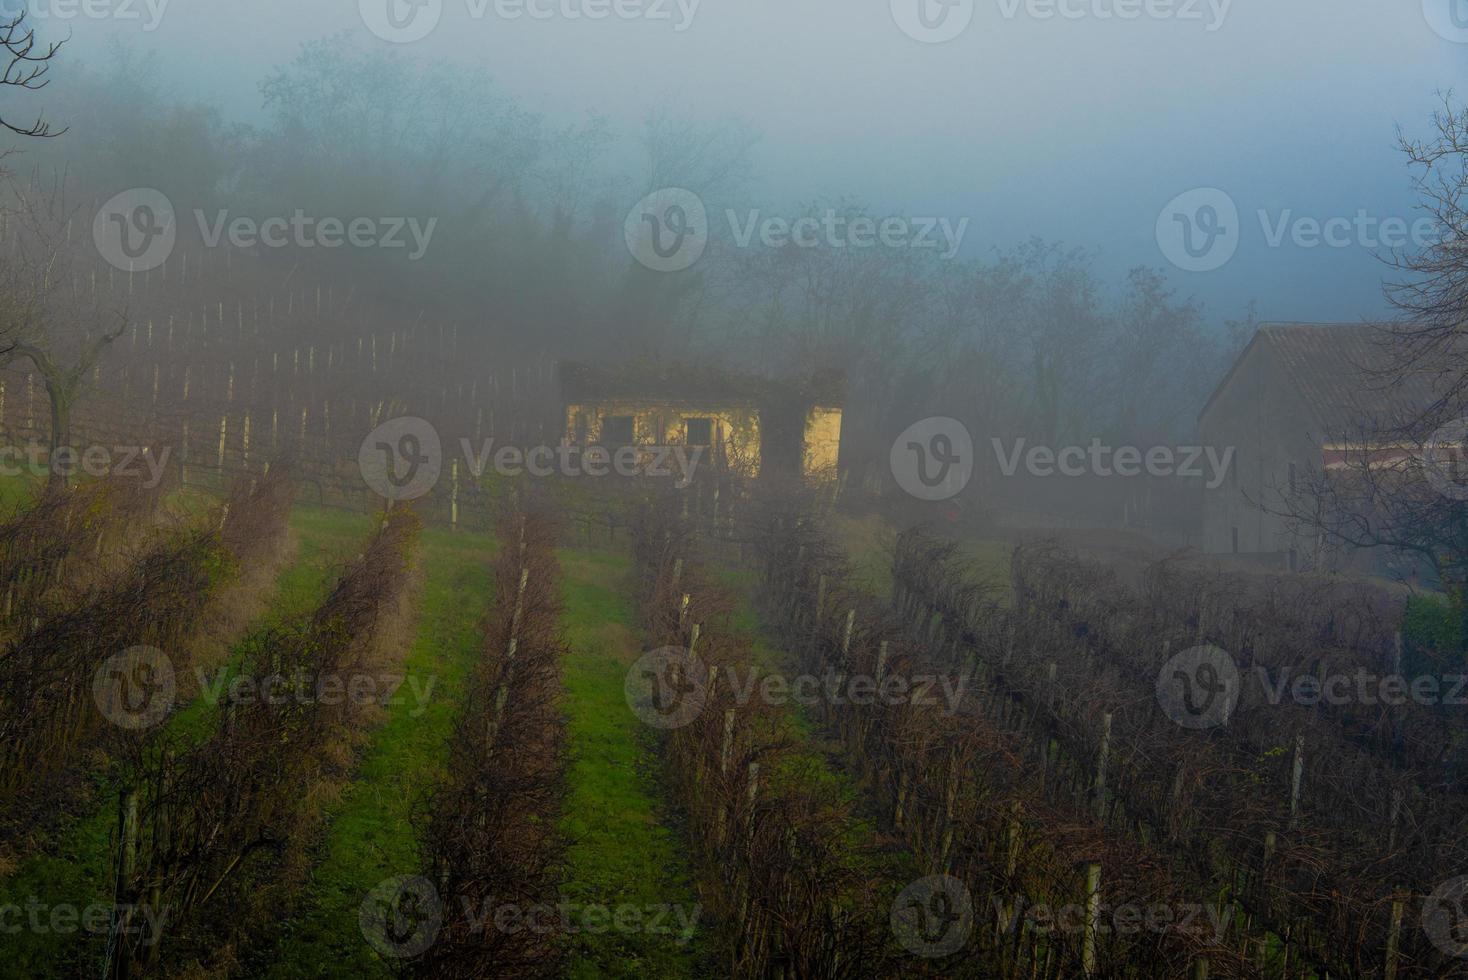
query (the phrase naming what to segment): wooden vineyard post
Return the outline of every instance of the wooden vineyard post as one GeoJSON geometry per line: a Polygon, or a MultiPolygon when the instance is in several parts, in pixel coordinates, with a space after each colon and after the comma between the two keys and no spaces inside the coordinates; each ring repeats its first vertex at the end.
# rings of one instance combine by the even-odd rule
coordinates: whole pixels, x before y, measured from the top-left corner
{"type": "Polygon", "coordinates": [[[1296,829],[1298,824],[1304,762],[1304,734],[1299,734],[1296,738],[1293,757],[1292,768],[1290,806],[1290,830],[1296,829]]]}
{"type": "Polygon", "coordinates": [[[108,947],[108,961],[103,975],[110,978],[127,978],[130,974],[127,954],[120,948],[125,945],[120,938],[130,934],[132,914],[135,907],[131,897],[132,882],[137,870],[139,795],[135,786],[123,794],[119,801],[119,840],[121,855],[114,890],[114,903],[108,947]]]}
{"type": "Polygon", "coordinates": [[[495,740],[502,724],[509,692],[508,679],[509,672],[518,651],[518,632],[523,614],[525,593],[528,585],[529,568],[522,565],[512,616],[510,634],[505,657],[506,667],[501,676],[496,693],[493,714],[487,733],[486,744],[486,752],[492,751],[495,740]]]}
{"type": "MultiPolygon", "coordinates": [[[[736,714],[735,709],[725,709],[720,761],[720,772],[721,780],[726,780],[733,756],[735,720],[736,714]]],[[[718,812],[716,835],[717,844],[722,848],[727,838],[727,804],[721,802],[718,812]]]]}
{"type": "Polygon", "coordinates": [[[222,416],[219,429],[219,436],[217,456],[217,468],[222,478],[224,470],[227,432],[227,416],[222,416]]]}
{"type": "MultiPolygon", "coordinates": [[[[842,635],[840,651],[841,657],[840,669],[844,677],[850,662],[850,651],[854,630],[856,612],[854,608],[848,610],[842,635]]],[[[835,716],[839,726],[841,719],[837,713],[833,697],[829,691],[827,696],[824,700],[824,709],[828,722],[835,716]]],[[[850,731],[847,727],[842,733],[849,744],[850,731]]]]}
{"type": "Polygon", "coordinates": [[[459,488],[458,461],[456,457],[451,462],[451,479],[450,512],[451,531],[458,531],[459,488]]]}
{"type": "Polygon", "coordinates": [[[752,845],[755,828],[754,809],[757,798],[760,766],[759,762],[749,762],[748,771],[747,799],[749,810],[749,815],[747,831],[748,842],[752,845]]]}
{"type": "Polygon", "coordinates": [[[1392,902],[1384,968],[1384,980],[1396,980],[1398,967],[1398,955],[1401,929],[1406,895],[1399,890],[1394,894],[1392,902]]]}
{"type": "Polygon", "coordinates": [[[1097,939],[1100,915],[1100,892],[1101,864],[1093,861],[1086,865],[1086,913],[1082,949],[1082,966],[1085,977],[1094,977],[1097,973],[1097,939]]]}

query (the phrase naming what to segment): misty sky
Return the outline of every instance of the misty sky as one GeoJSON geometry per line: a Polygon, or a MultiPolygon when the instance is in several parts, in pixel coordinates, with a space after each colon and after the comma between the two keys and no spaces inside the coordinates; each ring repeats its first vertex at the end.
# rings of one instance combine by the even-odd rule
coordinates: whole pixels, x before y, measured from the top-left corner
{"type": "MultiPolygon", "coordinates": [[[[570,19],[560,10],[585,11],[588,0],[500,0],[540,4],[552,17],[507,19],[477,0],[415,0],[443,6],[437,27],[423,40],[393,45],[369,32],[357,0],[169,0],[154,30],[143,30],[162,0],[88,0],[120,16],[68,19],[74,59],[98,58],[110,33],[160,51],[173,94],[218,102],[232,117],[259,117],[258,80],[293,57],[301,42],[345,29],[366,46],[392,47],[408,56],[482,63],[524,105],[564,119],[596,109],[630,135],[650,108],[667,105],[711,120],[741,117],[762,135],[745,207],[786,214],[802,201],[851,195],[877,212],[970,221],[962,254],[977,257],[1034,236],[1099,249],[1098,270],[1114,280],[1130,265],[1164,267],[1180,290],[1200,297],[1212,319],[1238,315],[1251,297],[1265,319],[1350,320],[1382,313],[1381,266],[1352,230],[1346,247],[1269,245],[1258,211],[1273,225],[1292,218],[1414,218],[1408,173],[1394,144],[1394,127],[1425,135],[1438,90],[1456,86],[1468,58],[1468,27],[1468,0],[960,0],[949,17],[973,14],[967,29],[945,43],[924,43],[904,33],[892,8],[910,0],[702,0],[686,21],[689,0],[617,0],[657,8],[662,17],[570,19]],[[1224,189],[1240,212],[1238,253],[1214,271],[1186,273],[1170,265],[1157,240],[1158,217],[1173,197],[1200,186],[1224,189]],[[1145,13],[1134,20],[1106,16],[1130,5],[1145,13]]],[[[49,24],[82,0],[31,0],[49,24]]]]}

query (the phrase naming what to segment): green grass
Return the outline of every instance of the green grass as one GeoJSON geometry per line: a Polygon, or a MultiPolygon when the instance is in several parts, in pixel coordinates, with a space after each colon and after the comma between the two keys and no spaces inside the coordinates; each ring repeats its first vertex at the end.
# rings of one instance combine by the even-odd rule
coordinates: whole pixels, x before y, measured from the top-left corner
{"type": "MultiPolygon", "coordinates": [[[[97,809],[62,821],[53,849],[30,856],[14,873],[0,881],[0,906],[15,902],[23,907],[33,899],[46,910],[67,907],[111,906],[112,837],[117,823],[118,788],[104,777],[98,777],[97,809]]],[[[324,593],[337,566],[365,536],[371,521],[361,515],[301,508],[292,513],[291,525],[297,536],[298,550],[294,560],[280,575],[266,611],[249,632],[311,610],[324,593]]],[[[64,977],[96,973],[105,937],[32,929],[28,923],[21,931],[6,937],[4,954],[0,956],[0,977],[64,977]]],[[[198,698],[168,721],[171,735],[205,731],[213,706],[198,698]]]]}
{"type": "MultiPolygon", "coordinates": [[[[832,515],[831,532],[833,540],[850,559],[856,582],[877,597],[885,599],[890,596],[892,585],[891,560],[897,532],[881,515],[868,514],[858,517],[837,512],[832,515]]],[[[1006,541],[989,538],[963,538],[958,541],[958,556],[971,566],[973,581],[990,586],[1001,603],[1008,603],[1011,593],[1010,562],[1013,545],[1006,541]]]]}
{"type": "MultiPolygon", "coordinates": [[[[630,562],[621,554],[576,550],[561,553],[565,577],[566,624],[571,651],[564,665],[572,759],[570,800],[563,828],[572,841],[562,901],[586,905],[680,906],[691,911],[696,903],[684,845],[664,819],[653,734],[630,710],[623,694],[627,668],[643,653],[635,633],[632,608],[623,586],[630,562]]],[[[676,935],[610,931],[598,933],[582,932],[569,937],[571,978],[610,977],[649,978],[699,976],[701,944],[697,931],[686,943],[676,935]]]]}
{"type": "Polygon", "coordinates": [[[484,536],[425,530],[420,551],[426,576],[417,631],[404,663],[407,676],[397,704],[389,708],[385,723],[375,732],[355,776],[332,811],[319,862],[298,911],[283,924],[284,938],[268,964],[256,964],[251,974],[282,978],[340,976],[389,977],[392,970],[364,940],[358,925],[359,908],[366,894],[385,877],[418,873],[421,866],[414,809],[448,766],[447,741],[459,711],[467,676],[482,651],[481,622],[492,601],[492,540],[484,536]]]}
{"type": "MultiPolygon", "coordinates": [[[[868,860],[858,855],[879,837],[876,803],[863,789],[855,775],[846,768],[845,750],[838,736],[825,732],[817,707],[791,701],[781,717],[791,749],[781,777],[809,781],[809,785],[819,786],[842,801],[851,804],[853,816],[844,830],[844,840],[856,861],[868,860]]],[[[715,568],[718,578],[739,599],[729,625],[750,640],[749,656],[758,678],[774,674],[791,679],[802,669],[790,653],[775,646],[755,606],[757,575],[748,569],[715,568]]],[[[904,851],[869,851],[873,873],[883,869],[897,877],[916,876],[915,865],[904,851]]],[[[751,683],[749,678],[741,674],[740,683],[751,683]]]]}

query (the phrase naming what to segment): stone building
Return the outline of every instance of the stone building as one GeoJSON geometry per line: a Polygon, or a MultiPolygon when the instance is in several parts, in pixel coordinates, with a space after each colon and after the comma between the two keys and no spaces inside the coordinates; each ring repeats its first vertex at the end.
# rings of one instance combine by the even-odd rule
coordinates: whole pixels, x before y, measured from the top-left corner
{"type": "Polygon", "coordinates": [[[751,478],[765,474],[798,476],[817,481],[834,480],[838,474],[845,381],[831,374],[791,380],[775,380],[705,367],[661,364],[605,369],[566,361],[559,370],[565,417],[565,437],[572,445],[639,446],[687,445],[708,447],[711,458],[751,478]]]}

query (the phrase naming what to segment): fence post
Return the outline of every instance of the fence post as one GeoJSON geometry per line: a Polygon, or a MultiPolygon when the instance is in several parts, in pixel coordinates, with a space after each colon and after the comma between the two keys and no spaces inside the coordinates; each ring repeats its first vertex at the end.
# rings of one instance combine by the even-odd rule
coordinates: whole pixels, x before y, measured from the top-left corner
{"type": "Polygon", "coordinates": [[[1106,773],[1111,739],[1113,715],[1109,712],[1105,712],[1102,717],[1102,727],[1095,776],[1095,795],[1097,816],[1104,824],[1106,795],[1106,773]]]}
{"type": "Polygon", "coordinates": [[[451,485],[450,510],[451,530],[458,531],[459,486],[458,461],[455,457],[451,462],[451,485]]]}
{"type": "Polygon", "coordinates": [[[1097,952],[1096,948],[1100,914],[1100,889],[1101,863],[1093,861],[1086,865],[1086,917],[1083,937],[1082,960],[1083,971],[1088,978],[1097,974],[1097,952]]]}
{"type": "Polygon", "coordinates": [[[1299,734],[1296,738],[1293,757],[1291,787],[1290,808],[1290,829],[1295,829],[1298,823],[1304,762],[1304,734],[1299,734]]]}
{"type": "Polygon", "coordinates": [[[748,776],[747,797],[749,809],[748,834],[751,843],[755,828],[754,808],[757,798],[760,766],[759,762],[750,762],[747,769],[748,776]]]}

